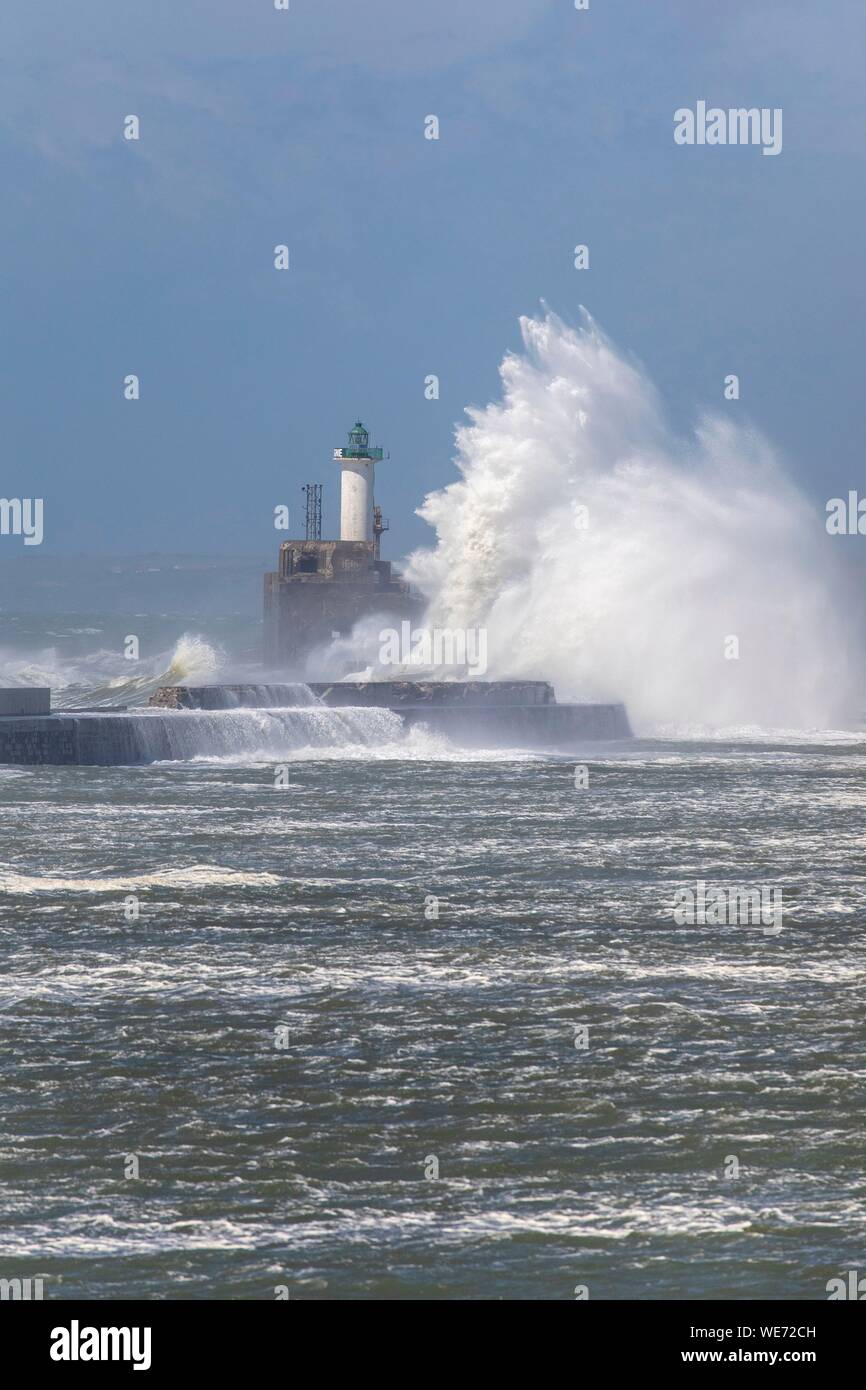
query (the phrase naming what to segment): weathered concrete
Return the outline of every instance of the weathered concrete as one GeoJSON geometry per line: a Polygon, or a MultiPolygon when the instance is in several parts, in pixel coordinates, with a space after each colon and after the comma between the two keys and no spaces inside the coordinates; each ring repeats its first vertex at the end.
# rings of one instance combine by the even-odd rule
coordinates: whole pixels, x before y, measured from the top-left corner
{"type": "Polygon", "coordinates": [[[555,704],[555,695],[552,685],[543,681],[448,681],[391,681],[313,683],[308,686],[325,704],[332,706],[352,705],[386,707],[402,712],[407,706],[450,707],[533,706],[555,704]]]}
{"type": "Polygon", "coordinates": [[[50,714],[42,717],[0,719],[0,764],[39,765],[123,765],[149,761],[142,754],[132,722],[126,714],[120,713],[115,715],[50,714]]]}
{"type": "Polygon", "coordinates": [[[42,717],[25,718],[5,717],[0,720],[0,763],[26,765],[49,764],[58,765],[79,763],[76,721],[56,715],[47,715],[42,717]]]}
{"type": "Polygon", "coordinates": [[[264,575],[264,663],[269,669],[282,671],[289,677],[303,675],[309,655],[316,648],[328,644],[335,633],[348,634],[362,617],[378,614],[384,626],[395,626],[404,620],[415,621],[425,608],[421,598],[411,593],[408,584],[392,574],[390,562],[379,560],[375,542],[286,540],[280,547],[277,571],[264,575]]]}
{"type": "Polygon", "coordinates": [[[422,723],[461,745],[479,747],[545,748],[564,751],[585,741],[626,739],[633,736],[623,704],[550,704],[543,705],[431,706],[406,706],[397,711],[408,725],[422,723]]]}
{"type": "Polygon", "coordinates": [[[365,681],[298,684],[256,685],[176,686],[161,687],[150,697],[150,706],[174,709],[278,708],[299,706],[309,701],[308,691],[329,707],[372,707],[402,710],[407,706],[474,706],[536,706],[556,703],[553,687],[545,681],[480,681],[458,682],[365,681]]]}
{"type": "Polygon", "coordinates": [[[48,714],[50,710],[50,688],[32,687],[15,687],[13,688],[0,688],[0,717],[13,716],[31,716],[48,714]]]}
{"type": "Polygon", "coordinates": [[[160,687],[149,699],[149,707],[179,710],[217,710],[241,708],[289,708],[317,703],[309,688],[302,684],[223,684],[207,686],[185,686],[181,685],[160,687]]]}

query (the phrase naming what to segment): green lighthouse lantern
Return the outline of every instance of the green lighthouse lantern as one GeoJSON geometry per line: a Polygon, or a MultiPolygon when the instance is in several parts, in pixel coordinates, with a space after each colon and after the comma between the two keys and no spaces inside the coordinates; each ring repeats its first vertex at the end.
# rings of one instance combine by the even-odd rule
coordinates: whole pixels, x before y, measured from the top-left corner
{"type": "Polygon", "coordinates": [[[350,454],[356,453],[361,456],[365,456],[369,441],[369,433],[363,425],[362,421],[357,421],[348,436],[348,450],[350,454]]]}
{"type": "Polygon", "coordinates": [[[348,443],[346,447],[335,452],[334,458],[353,459],[363,459],[380,461],[383,457],[383,450],[379,448],[371,448],[369,444],[369,432],[359,419],[348,435],[348,443]]]}

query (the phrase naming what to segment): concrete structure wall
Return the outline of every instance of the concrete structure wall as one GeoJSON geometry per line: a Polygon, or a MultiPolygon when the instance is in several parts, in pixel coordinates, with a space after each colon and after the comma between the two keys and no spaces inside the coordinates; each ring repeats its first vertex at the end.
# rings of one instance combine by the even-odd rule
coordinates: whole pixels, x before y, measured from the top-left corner
{"type": "Polygon", "coordinates": [[[333,633],[347,636],[362,617],[380,617],[383,627],[397,627],[405,619],[416,621],[423,611],[423,603],[408,592],[408,586],[393,581],[379,585],[375,583],[375,574],[359,574],[357,583],[348,578],[331,582],[315,582],[315,576],[301,576],[296,580],[282,580],[278,574],[266,574],[265,580],[264,624],[265,666],[291,679],[307,679],[306,658],[313,649],[330,643],[333,633]]]}
{"type": "Polygon", "coordinates": [[[39,765],[43,764],[56,765],[76,764],[80,761],[76,721],[50,715],[33,718],[5,718],[0,721],[0,764],[39,765]]]}
{"type": "Polygon", "coordinates": [[[360,542],[291,540],[282,543],[279,550],[278,572],[280,579],[306,584],[363,577],[372,585],[375,579],[374,546],[372,542],[360,542]]]}
{"type": "Polygon", "coordinates": [[[328,706],[364,706],[385,707],[401,711],[408,707],[418,711],[432,706],[445,708],[534,707],[555,704],[555,693],[551,683],[542,681],[493,681],[376,680],[359,682],[308,683],[308,688],[328,706]]]}
{"type": "Polygon", "coordinates": [[[0,716],[26,716],[47,714],[50,709],[50,688],[31,687],[0,688],[0,716]]]}
{"type": "Polygon", "coordinates": [[[453,706],[444,705],[399,707],[397,711],[407,724],[421,723],[462,745],[473,747],[517,747],[575,751],[585,741],[628,739],[633,737],[626,710],[623,704],[551,704],[519,706],[521,705],[453,706]]]}
{"type": "Polygon", "coordinates": [[[383,628],[397,626],[405,619],[416,621],[423,610],[423,601],[410,593],[408,584],[392,576],[390,562],[376,560],[374,541],[319,541],[295,539],[281,543],[277,571],[264,576],[264,661],[267,671],[302,680],[309,674],[305,665],[307,655],[315,648],[329,644],[333,633],[347,636],[360,618],[381,615],[383,628]]]}

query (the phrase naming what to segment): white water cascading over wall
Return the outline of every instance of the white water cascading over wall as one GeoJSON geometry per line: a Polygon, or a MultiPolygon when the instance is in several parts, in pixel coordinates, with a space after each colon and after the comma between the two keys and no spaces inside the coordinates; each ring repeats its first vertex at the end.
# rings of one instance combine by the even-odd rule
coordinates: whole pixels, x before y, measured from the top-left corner
{"type": "Polygon", "coordinates": [[[171,711],[149,710],[131,711],[123,715],[93,714],[69,716],[75,723],[80,747],[94,755],[80,760],[102,764],[148,762],[262,753],[278,755],[305,748],[371,747],[399,740],[404,735],[403,725],[398,716],[384,709],[332,708],[317,705],[272,709],[189,710],[171,711]]]}

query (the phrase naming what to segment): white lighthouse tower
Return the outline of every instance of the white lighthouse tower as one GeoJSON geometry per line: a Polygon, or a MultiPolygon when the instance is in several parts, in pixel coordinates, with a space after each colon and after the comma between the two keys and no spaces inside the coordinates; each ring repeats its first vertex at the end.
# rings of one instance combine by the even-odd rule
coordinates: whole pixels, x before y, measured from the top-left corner
{"type": "Polygon", "coordinates": [[[341,514],[340,541],[374,542],[374,465],[384,457],[382,448],[370,448],[369,433],[359,420],[349,434],[347,447],[334,450],[333,458],[341,467],[341,514]]]}

